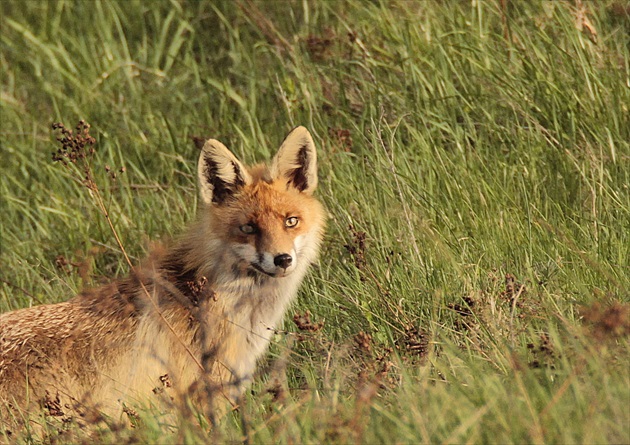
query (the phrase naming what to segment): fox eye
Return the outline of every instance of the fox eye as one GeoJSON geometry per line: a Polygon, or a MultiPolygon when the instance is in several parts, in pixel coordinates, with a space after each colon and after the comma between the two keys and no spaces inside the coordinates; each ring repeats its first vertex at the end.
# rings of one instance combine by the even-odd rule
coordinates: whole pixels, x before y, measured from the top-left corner
{"type": "Polygon", "coordinates": [[[240,231],[246,234],[252,234],[256,232],[257,230],[257,228],[252,224],[245,224],[239,227],[240,231]]]}
{"type": "Polygon", "coordinates": [[[285,226],[289,228],[292,228],[297,226],[299,221],[300,220],[296,217],[292,216],[285,219],[285,226]]]}

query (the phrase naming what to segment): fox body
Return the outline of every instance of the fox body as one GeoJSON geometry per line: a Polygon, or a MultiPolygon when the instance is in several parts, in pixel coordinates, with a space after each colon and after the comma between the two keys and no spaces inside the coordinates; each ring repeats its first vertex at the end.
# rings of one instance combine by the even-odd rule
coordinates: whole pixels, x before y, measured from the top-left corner
{"type": "Polygon", "coordinates": [[[270,165],[258,165],[248,169],[219,141],[206,141],[199,158],[198,173],[202,206],[197,222],[170,247],[154,252],[142,266],[135,268],[128,277],[94,290],[86,291],[66,302],[18,310],[0,315],[0,409],[6,414],[11,407],[25,409],[40,405],[54,405],[73,412],[94,408],[110,416],[119,416],[125,406],[155,401],[157,397],[172,403],[196,400],[208,414],[219,412],[226,399],[234,404],[255,371],[256,362],[265,351],[288,306],[295,296],[308,267],[316,258],[325,223],[323,207],[312,195],[317,185],[317,162],[313,140],[305,127],[297,127],[288,135],[270,165]]]}

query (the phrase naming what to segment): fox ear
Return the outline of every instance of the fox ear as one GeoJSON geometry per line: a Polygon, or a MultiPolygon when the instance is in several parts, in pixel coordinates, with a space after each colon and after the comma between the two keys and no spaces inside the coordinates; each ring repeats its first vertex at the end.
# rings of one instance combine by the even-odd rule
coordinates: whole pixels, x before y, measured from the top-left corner
{"type": "Polygon", "coordinates": [[[251,183],[251,177],[245,168],[231,152],[220,142],[210,138],[204,145],[201,152],[198,165],[198,175],[200,186],[200,192],[202,200],[209,205],[213,203],[221,204],[231,197],[243,186],[251,183]]]}
{"type": "Polygon", "coordinates": [[[286,181],[287,185],[295,188],[299,191],[308,194],[312,194],[316,187],[318,182],[317,173],[317,162],[315,144],[309,132],[305,127],[299,126],[292,130],[287,136],[283,142],[271,165],[271,176],[275,179],[286,181]]]}

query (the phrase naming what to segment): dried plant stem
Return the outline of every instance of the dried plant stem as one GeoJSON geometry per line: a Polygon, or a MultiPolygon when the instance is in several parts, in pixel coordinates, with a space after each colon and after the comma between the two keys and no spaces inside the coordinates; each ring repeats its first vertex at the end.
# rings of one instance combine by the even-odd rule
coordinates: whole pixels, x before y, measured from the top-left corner
{"type": "MultiPolygon", "coordinates": [[[[106,206],[94,177],[91,164],[95,151],[95,149],[86,147],[94,145],[96,141],[89,133],[90,125],[81,119],[76,128],[76,134],[60,123],[53,124],[52,128],[61,130],[61,136],[57,139],[63,146],[53,154],[53,160],[64,164],[81,162],[83,169],[84,178],[79,181],[90,191],[99,209],[105,218],[118,246],[133,274],[137,274],[119,235],[111,219],[110,214],[106,206]]],[[[140,277],[138,279],[140,285],[154,309],[160,318],[200,369],[204,372],[204,367],[180,337],[172,326],[164,316],[140,277]]]]}

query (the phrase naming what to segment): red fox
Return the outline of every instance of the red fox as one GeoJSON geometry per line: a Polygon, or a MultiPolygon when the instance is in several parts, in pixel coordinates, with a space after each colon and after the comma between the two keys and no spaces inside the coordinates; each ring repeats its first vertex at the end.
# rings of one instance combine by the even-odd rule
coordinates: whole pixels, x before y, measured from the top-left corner
{"type": "Polygon", "coordinates": [[[316,259],[325,224],[325,213],[321,204],[312,195],[318,184],[316,152],[312,137],[305,127],[297,127],[287,136],[270,165],[257,165],[248,169],[220,142],[212,139],[205,142],[198,163],[198,176],[202,205],[198,221],[168,248],[154,254],[127,277],[100,288],[86,291],[66,302],[13,311],[0,316],[0,417],[15,416],[15,408],[28,411],[36,406],[57,407],[59,412],[81,413],[81,409],[94,408],[109,416],[120,416],[125,407],[155,401],[159,397],[174,403],[191,400],[207,405],[201,408],[207,413],[219,412],[226,399],[234,403],[252,378],[257,361],[264,353],[310,264],[316,259]]]}

